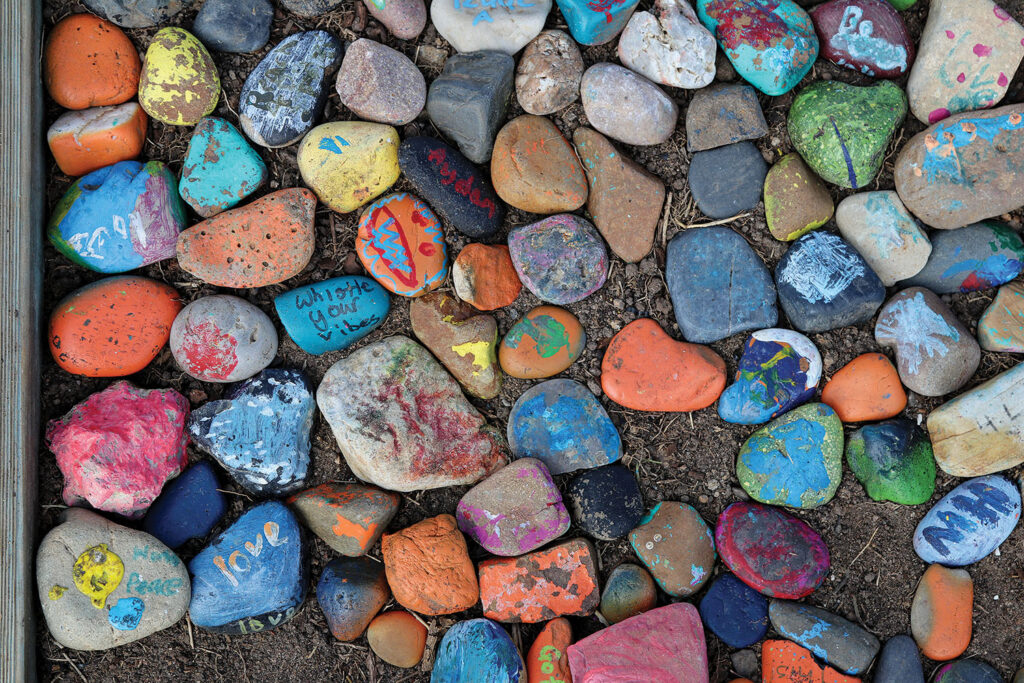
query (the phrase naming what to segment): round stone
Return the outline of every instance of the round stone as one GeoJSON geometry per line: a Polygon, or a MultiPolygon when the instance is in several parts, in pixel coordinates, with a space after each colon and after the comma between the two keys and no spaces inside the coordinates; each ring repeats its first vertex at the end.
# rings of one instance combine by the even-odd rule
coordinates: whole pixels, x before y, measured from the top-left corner
{"type": "Polygon", "coordinates": [[[653,507],[630,534],[630,543],[634,551],[650,572],[662,590],[674,597],[686,597],[698,592],[710,577],[716,560],[715,543],[711,530],[693,506],[677,502],[661,502],[653,507]]]}
{"type": "Polygon", "coordinates": [[[430,18],[437,32],[460,53],[470,53],[480,51],[495,51],[513,55],[519,51],[540,33],[550,12],[552,4],[551,0],[511,0],[504,4],[485,5],[474,3],[467,4],[456,0],[438,0],[430,5],[430,18]]]}
{"type": "Polygon", "coordinates": [[[491,165],[491,177],[498,195],[507,203],[524,211],[547,214],[576,210],[586,202],[588,195],[587,179],[573,148],[550,119],[531,115],[524,115],[511,121],[502,128],[495,139],[491,165]]]}
{"type": "Polygon", "coordinates": [[[452,278],[455,290],[459,298],[480,310],[495,310],[509,306],[515,302],[522,288],[522,284],[516,271],[507,245],[491,245],[472,243],[463,248],[459,253],[452,266],[452,278]]]}
{"type": "Polygon", "coordinates": [[[861,427],[849,436],[846,446],[846,457],[850,468],[873,500],[894,502],[906,505],[918,505],[929,500],[935,488],[936,467],[930,443],[924,431],[907,419],[899,419],[861,427]]]}
{"type": "Polygon", "coordinates": [[[196,37],[181,28],[169,27],[158,31],[150,43],[143,62],[138,92],[139,103],[152,118],[169,125],[194,125],[214,111],[220,96],[221,82],[211,55],[196,37]]]}
{"type": "Polygon", "coordinates": [[[193,32],[204,44],[219,52],[244,53],[254,52],[264,47],[269,40],[271,24],[274,16],[274,8],[269,0],[206,0],[202,5],[193,23],[193,32]]]}
{"type": "Polygon", "coordinates": [[[844,423],[886,419],[899,415],[907,405],[907,397],[896,369],[885,354],[867,353],[855,358],[835,373],[823,389],[821,396],[822,402],[834,409],[844,423]]]}
{"type": "Polygon", "coordinates": [[[427,11],[423,0],[363,0],[364,4],[371,15],[387,28],[394,37],[403,40],[415,40],[424,29],[427,19],[427,11]]]}
{"type": "Polygon", "coordinates": [[[337,77],[336,87],[341,103],[362,119],[393,125],[404,125],[415,119],[423,109],[426,101],[426,84],[423,76],[410,59],[400,52],[375,41],[361,38],[348,46],[337,77]]]}
{"type": "Polygon", "coordinates": [[[489,683],[517,683],[525,678],[525,666],[516,645],[500,625],[489,619],[477,618],[457,623],[446,632],[438,648],[431,677],[431,681],[472,681],[485,671],[489,683]]]}
{"type": "Polygon", "coordinates": [[[439,287],[448,275],[447,248],[439,220],[422,200],[406,192],[386,196],[367,207],[361,215],[355,245],[360,260],[370,275],[391,292],[408,297],[419,296],[439,287]]]}
{"type": "Polygon", "coordinates": [[[692,152],[708,150],[747,140],[756,140],[769,134],[769,129],[758,99],[757,91],[749,85],[717,83],[695,92],[686,112],[685,122],[687,149],[692,152]]]}
{"type": "Polygon", "coordinates": [[[522,54],[517,70],[515,81],[517,99],[524,110],[529,114],[542,115],[552,114],[575,102],[579,95],[579,88],[584,69],[583,59],[576,44],[565,32],[557,30],[544,30],[528,44],[522,54]]]}
{"type": "Polygon", "coordinates": [[[951,664],[936,680],[942,683],[1003,683],[1004,679],[998,670],[985,662],[973,659],[964,659],[951,664]]]}
{"type": "Polygon", "coordinates": [[[227,510],[227,497],[222,491],[212,461],[202,460],[189,467],[183,473],[166,484],[158,497],[149,508],[143,521],[143,530],[152,535],[169,547],[175,549],[192,539],[204,539],[220,521],[227,510]]]}
{"type": "Polygon", "coordinates": [[[932,251],[932,243],[894,191],[875,191],[851,195],[841,201],[836,211],[836,223],[841,234],[864,258],[886,287],[892,286],[919,273],[925,266],[932,251]]]}
{"type": "Polygon", "coordinates": [[[340,213],[348,213],[375,199],[394,184],[400,173],[397,156],[399,140],[397,130],[387,125],[357,121],[338,121],[320,125],[310,130],[298,148],[297,157],[298,168],[303,180],[329,208],[340,213]]]}
{"type": "Polygon", "coordinates": [[[372,620],[366,630],[367,641],[372,651],[386,663],[402,668],[413,668],[422,660],[428,629],[411,613],[399,610],[379,614],[372,620]]]}
{"type": "Polygon", "coordinates": [[[764,180],[764,197],[766,220],[770,231],[777,240],[790,241],[827,223],[834,213],[833,201],[825,185],[807,166],[798,154],[791,153],[782,157],[772,166],[764,180]]]}
{"type": "Polygon", "coordinates": [[[652,609],[657,605],[657,591],[655,582],[648,571],[636,564],[625,563],[617,566],[608,577],[602,592],[599,609],[601,613],[610,624],[614,624],[652,609]]]}
{"type": "Polygon", "coordinates": [[[880,643],[876,637],[864,629],[842,617],[812,605],[784,600],[772,600],[769,607],[769,617],[774,630],[784,637],[813,650],[823,661],[838,670],[853,675],[860,675],[869,668],[880,648],[880,643]]]}
{"type": "Polygon", "coordinates": [[[508,241],[511,259],[521,282],[542,301],[562,305],[578,302],[596,292],[605,282],[608,271],[608,258],[605,246],[594,226],[586,220],[571,214],[560,214],[511,230],[508,241]]]}
{"type": "Polygon", "coordinates": [[[92,14],[81,13],[68,15],[50,30],[43,52],[43,78],[48,92],[56,103],[68,109],[79,110],[91,107],[121,104],[134,97],[138,89],[141,67],[138,53],[128,36],[114,25],[92,14]]]}
{"type": "Polygon", "coordinates": [[[568,368],[582,354],[586,341],[584,329],[576,317],[568,311],[554,306],[540,306],[528,312],[509,329],[499,346],[499,360],[503,371],[513,377],[524,379],[536,379],[550,377],[568,368]]]}
{"type": "Polygon", "coordinates": [[[687,177],[691,194],[701,212],[713,219],[728,218],[756,208],[761,199],[768,168],[760,152],[753,143],[745,141],[713,149],[697,152],[693,156],[687,177]]]}
{"type": "Polygon", "coordinates": [[[581,98],[585,113],[591,125],[603,134],[630,145],[656,145],[665,142],[673,133],[678,117],[678,106],[660,88],[643,77],[624,67],[605,62],[592,65],[584,74],[581,83],[581,98]]]}
{"type": "Polygon", "coordinates": [[[701,600],[699,608],[704,624],[730,648],[743,648],[748,647],[762,640],[768,631],[768,601],[759,593],[738,579],[735,575],[726,573],[721,575],[713,582],[701,600]]]}
{"type": "Polygon", "coordinates": [[[129,28],[144,28],[154,26],[168,21],[178,14],[185,4],[184,0],[83,0],[83,4],[92,12],[122,27],[129,28]]]}
{"type": "Polygon", "coordinates": [[[278,337],[272,321],[263,311],[245,300],[229,295],[211,295],[196,300],[186,306],[176,317],[170,331],[170,345],[173,356],[181,369],[198,380],[220,383],[236,382],[253,376],[269,365],[275,357],[278,346],[278,337]]]}
{"type": "Polygon", "coordinates": [[[639,525],[644,515],[645,505],[636,478],[630,470],[617,463],[586,470],[576,475],[569,483],[565,493],[574,520],[581,530],[595,538],[608,541],[617,540],[639,525]]]}

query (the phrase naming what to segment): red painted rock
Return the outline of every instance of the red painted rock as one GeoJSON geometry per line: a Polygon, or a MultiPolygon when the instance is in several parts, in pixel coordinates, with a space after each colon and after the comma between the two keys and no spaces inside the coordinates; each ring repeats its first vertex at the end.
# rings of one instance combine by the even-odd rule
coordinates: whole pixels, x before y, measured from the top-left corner
{"type": "Polygon", "coordinates": [[[512,262],[507,245],[491,245],[472,243],[463,248],[455,260],[452,269],[454,287],[458,297],[480,310],[495,310],[513,304],[523,287],[512,262]]]}
{"type": "Polygon", "coordinates": [[[764,683],[860,683],[860,679],[844,675],[829,667],[822,667],[815,660],[811,652],[791,642],[783,640],[766,640],[762,647],[762,677],[764,683]]]}
{"type": "Polygon", "coordinates": [[[496,137],[491,162],[491,177],[496,192],[505,202],[524,211],[545,214],[574,211],[586,202],[588,195],[587,179],[574,150],[555,125],[548,118],[532,115],[524,115],[513,120],[504,126],[496,137]]]}
{"type": "Polygon", "coordinates": [[[906,73],[913,63],[915,54],[914,45],[903,19],[891,3],[884,0],[832,0],[814,8],[810,13],[819,40],[821,56],[836,64],[873,77],[889,79],[897,78],[906,73]]]}
{"type": "Polygon", "coordinates": [[[354,557],[364,555],[373,547],[397,512],[400,499],[398,494],[363,485],[331,482],[300,492],[287,500],[301,521],[332,548],[343,555],[354,557]]]}
{"type": "Polygon", "coordinates": [[[135,159],[141,153],[145,141],[148,118],[143,109],[135,101],[115,106],[90,108],[84,111],[67,112],[51,125],[47,133],[48,145],[61,171],[70,176],[80,176],[121,161],[135,159]]]}
{"type": "Polygon", "coordinates": [[[257,374],[271,363],[277,353],[278,339],[273,323],[263,311],[245,300],[229,295],[211,295],[192,302],[182,310],[175,319],[171,329],[170,348],[177,363],[190,376],[203,381],[223,383],[241,381],[257,374]]]}
{"type": "Polygon", "coordinates": [[[159,390],[138,389],[126,381],[119,381],[102,391],[91,395],[60,419],[51,421],[46,428],[46,440],[65,479],[63,498],[68,505],[88,504],[94,508],[132,518],[139,518],[158,496],[166,481],[178,475],[187,463],[186,447],[189,441],[183,427],[189,411],[188,401],[173,389],[159,390]]]}
{"type": "Polygon", "coordinates": [[[550,377],[568,368],[581,354],[587,340],[582,326],[576,317],[567,310],[555,306],[545,305],[533,309],[516,322],[502,340],[499,350],[499,360],[503,371],[511,376],[524,379],[536,379],[550,377]]]}
{"type": "Polygon", "coordinates": [[[448,275],[447,248],[439,220],[422,200],[406,192],[384,196],[365,209],[360,219],[355,247],[363,266],[383,286],[394,293],[410,297],[419,296],[440,286],[448,275]]]}
{"type": "Polygon", "coordinates": [[[630,542],[634,551],[651,573],[662,589],[673,597],[687,597],[697,592],[711,576],[716,558],[715,546],[711,530],[695,508],[684,503],[667,501],[659,503],[641,520],[641,524],[630,533],[630,542]]]}
{"type": "Polygon", "coordinates": [[[972,634],[973,602],[974,593],[972,580],[967,570],[947,568],[941,565],[930,565],[924,574],[914,596],[911,608],[911,631],[923,654],[930,659],[938,661],[948,661],[960,656],[968,647],[972,634]]]}
{"type": "Polygon", "coordinates": [[[567,650],[572,641],[571,623],[566,619],[561,617],[552,620],[546,624],[531,646],[526,657],[527,683],[572,683],[572,677],[569,668],[567,650]]]}
{"type": "Polygon", "coordinates": [[[180,233],[177,244],[177,258],[181,268],[205,282],[218,286],[237,288],[254,288],[279,283],[300,273],[312,257],[315,241],[314,218],[317,198],[309,189],[289,188],[269,194],[243,207],[225,211],[180,233]]]}
{"type": "Polygon", "coordinates": [[[92,377],[115,377],[131,375],[145,368],[156,356],[168,341],[172,324],[182,307],[178,293],[168,285],[145,278],[133,276],[118,276],[103,279],[78,289],[59,303],[50,318],[48,336],[51,353],[59,366],[70,373],[92,377]]]}
{"type": "Polygon", "coordinates": [[[867,353],[857,357],[834,374],[822,391],[822,402],[832,407],[843,422],[852,422],[882,420],[899,415],[907,405],[907,398],[896,369],[885,354],[867,353]]]}
{"type": "Polygon", "coordinates": [[[366,631],[368,644],[375,654],[387,663],[400,668],[413,668],[419,663],[423,656],[428,630],[415,616],[408,612],[397,610],[378,615],[369,625],[366,631]]]}
{"type": "Polygon", "coordinates": [[[120,104],[134,97],[138,88],[141,66],[139,55],[131,41],[123,31],[116,26],[92,14],[82,13],[68,16],[53,27],[48,37],[43,56],[44,81],[51,97],[60,105],[69,109],[79,110],[90,107],[120,104]]]}
{"type": "Polygon", "coordinates": [[[707,407],[715,402],[724,389],[726,381],[725,363],[717,353],[703,345],[675,341],[652,319],[639,319],[628,324],[613,337],[602,362],[601,387],[610,399],[628,408],[647,411],[692,411],[707,407]]]}

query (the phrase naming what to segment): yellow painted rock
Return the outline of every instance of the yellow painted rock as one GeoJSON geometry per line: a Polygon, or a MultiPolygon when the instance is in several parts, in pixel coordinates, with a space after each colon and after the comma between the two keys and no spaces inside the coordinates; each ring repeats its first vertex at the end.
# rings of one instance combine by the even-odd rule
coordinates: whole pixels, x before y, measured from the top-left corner
{"type": "Polygon", "coordinates": [[[171,27],[162,29],[156,33],[145,55],[139,86],[139,101],[144,110],[154,119],[170,125],[195,125],[203,117],[212,113],[217,105],[220,91],[220,80],[214,63],[209,53],[196,37],[183,29],[171,27]]]}
{"type": "Polygon", "coordinates": [[[335,211],[342,213],[354,211],[385,192],[399,178],[398,152],[399,138],[396,129],[387,125],[355,121],[343,121],[323,124],[312,129],[300,143],[297,158],[299,169],[304,182],[317,194],[321,201],[335,211]]]}

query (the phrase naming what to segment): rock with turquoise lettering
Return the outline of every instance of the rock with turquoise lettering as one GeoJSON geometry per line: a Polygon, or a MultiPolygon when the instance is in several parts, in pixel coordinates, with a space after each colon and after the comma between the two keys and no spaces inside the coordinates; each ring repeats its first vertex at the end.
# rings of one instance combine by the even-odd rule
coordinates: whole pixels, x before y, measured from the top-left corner
{"type": "Polygon", "coordinates": [[[617,53],[622,64],[654,82],[681,88],[698,89],[710,84],[716,73],[715,55],[717,46],[714,37],[700,23],[692,7],[684,0],[656,0],[653,9],[657,14],[645,11],[636,12],[629,20],[619,39],[617,53]]]}
{"type": "Polygon", "coordinates": [[[186,3],[182,0],[83,0],[83,4],[92,12],[119,26],[127,28],[144,28],[154,26],[166,22],[175,16],[183,7],[186,3]]]}
{"type": "Polygon", "coordinates": [[[736,649],[748,647],[760,641],[766,635],[768,627],[768,601],[759,593],[741,581],[733,574],[726,573],[721,575],[712,583],[699,604],[700,613],[705,625],[728,646],[736,649]]]}
{"type": "Polygon", "coordinates": [[[988,351],[1024,353],[1024,282],[1016,281],[1000,287],[994,299],[978,321],[977,334],[981,348],[988,351]]]}
{"type": "Polygon", "coordinates": [[[885,0],[831,0],[814,8],[810,14],[819,38],[822,56],[833,63],[873,77],[889,79],[900,77],[908,71],[913,63],[915,54],[914,45],[903,19],[892,5],[885,0]]]}
{"type": "Polygon", "coordinates": [[[261,187],[267,178],[267,167],[259,155],[235,127],[225,120],[217,117],[204,117],[195,128],[191,137],[182,166],[179,194],[199,215],[207,218],[236,205],[261,187]]]}
{"type": "Polygon", "coordinates": [[[561,214],[545,218],[535,223],[513,229],[508,237],[510,255],[517,274],[524,285],[541,300],[560,305],[578,302],[596,292],[605,282],[608,270],[608,257],[606,247],[597,230],[589,221],[571,214],[561,214]]]}
{"type": "Polygon", "coordinates": [[[811,69],[818,54],[819,44],[811,19],[805,11],[792,0],[697,0],[695,4],[700,21],[714,36],[739,75],[767,95],[781,95],[792,89],[811,69]]]}
{"type": "Polygon", "coordinates": [[[817,333],[866,322],[871,319],[885,299],[885,287],[861,255],[839,236],[828,232],[814,231],[795,240],[777,265],[775,275],[781,306],[794,327],[806,333],[817,333]]]}
{"type": "Polygon", "coordinates": [[[369,334],[383,323],[390,311],[390,299],[386,290],[373,279],[362,276],[343,276],[304,286],[278,295],[274,300],[275,309],[288,335],[300,349],[310,354],[318,355],[347,348],[369,334]]]}
{"type": "Polygon", "coordinates": [[[687,597],[699,591],[711,576],[717,556],[712,531],[696,509],[684,503],[667,501],[658,503],[641,519],[640,523],[630,534],[629,541],[637,556],[650,572],[660,587],[672,597],[687,597]]]}
{"type": "Polygon", "coordinates": [[[840,187],[856,189],[870,184],[881,168],[890,139],[903,121],[907,110],[906,96],[899,87],[888,81],[869,86],[855,86],[835,81],[814,83],[801,91],[794,100],[788,115],[788,130],[794,148],[821,178],[840,187]]]}
{"type": "Polygon", "coordinates": [[[325,617],[332,635],[341,642],[350,642],[362,636],[370,622],[391,597],[383,564],[376,560],[364,556],[332,559],[325,567],[316,587],[317,601],[325,617]]]}
{"type": "Polygon", "coordinates": [[[744,490],[753,498],[762,503],[808,509],[816,508],[831,500],[839,486],[842,476],[843,428],[840,419],[829,406],[819,403],[811,403],[794,409],[753,433],[741,448],[736,466],[738,479],[744,490]]]}
{"type": "Polygon", "coordinates": [[[293,513],[283,503],[271,501],[250,508],[191,560],[188,566],[193,588],[189,611],[191,622],[207,631],[232,635],[257,633],[272,630],[293,618],[305,599],[309,586],[309,558],[302,531],[293,513]]]}
{"type": "Polygon", "coordinates": [[[542,461],[553,474],[561,474],[608,464],[619,460],[622,455],[622,445],[619,433],[598,400],[585,386],[569,379],[556,379],[538,383],[521,395],[510,412],[507,431],[509,446],[517,458],[536,458],[542,461]]]}
{"type": "Polygon", "coordinates": [[[761,199],[768,168],[759,150],[752,142],[745,141],[695,153],[692,158],[687,177],[691,194],[701,212],[710,218],[717,219],[728,218],[756,208],[761,199]]]}
{"type": "Polygon", "coordinates": [[[456,623],[446,632],[437,650],[430,679],[431,683],[522,683],[526,677],[526,669],[521,655],[512,640],[502,626],[490,619],[478,618],[456,623]]]}
{"type": "Polygon", "coordinates": [[[838,205],[835,216],[839,232],[860,254],[887,288],[915,275],[924,268],[932,251],[932,243],[894,191],[871,191],[845,197],[838,205]]]}
{"type": "Polygon", "coordinates": [[[968,480],[954,489],[933,506],[917,526],[913,541],[915,551],[922,560],[930,564],[940,564],[950,567],[968,566],[985,558],[1007,539],[1018,524],[1021,514],[1021,493],[1018,487],[1002,476],[990,475],[968,480]]]}
{"type": "Polygon", "coordinates": [[[875,339],[882,347],[890,348],[895,352],[900,379],[907,388],[925,396],[940,396],[956,391],[969,381],[978,367],[981,355],[979,346],[972,334],[937,295],[922,287],[911,287],[900,292],[891,298],[879,312],[875,327],[875,339]]]}
{"type": "Polygon", "coordinates": [[[661,88],[645,78],[624,67],[606,62],[601,62],[593,65],[585,71],[581,83],[581,99],[584,110],[591,126],[603,134],[627,144],[640,146],[661,144],[669,139],[674,131],[678,118],[678,106],[661,88]]]}
{"type": "Polygon", "coordinates": [[[194,20],[193,32],[203,43],[213,49],[221,52],[244,53],[257,51],[264,47],[269,40],[271,23],[274,16],[274,8],[269,0],[205,0],[194,20]]]}
{"type": "Polygon", "coordinates": [[[500,3],[486,2],[482,0],[433,0],[430,7],[430,19],[438,33],[460,53],[491,50],[514,55],[541,32],[552,6],[552,0],[510,0],[500,3]]]}
{"type": "Polygon", "coordinates": [[[745,345],[739,361],[734,383],[725,389],[719,400],[718,413],[722,419],[735,424],[760,424],[772,419],[813,398],[821,377],[822,363],[820,354],[812,341],[805,336],[791,330],[771,328],[754,332],[745,345]]]}
{"type": "Polygon", "coordinates": [[[185,228],[184,208],[175,190],[176,179],[163,163],[154,161],[143,164],[136,161],[123,161],[89,173],[78,180],[68,189],[56,206],[48,224],[48,237],[57,250],[79,265],[104,273],[121,273],[173,257],[179,232],[185,228]]]}
{"type": "Polygon", "coordinates": [[[831,667],[851,675],[860,675],[870,666],[881,646],[879,640],[871,633],[842,617],[814,606],[786,600],[771,600],[769,608],[769,618],[774,629],[782,636],[806,648],[831,667]]]}
{"type": "Polygon", "coordinates": [[[189,605],[190,585],[185,566],[173,551],[149,534],[122,526],[82,508],[70,508],[63,513],[60,524],[46,534],[36,553],[35,576],[39,600],[49,633],[61,646],[86,651],[104,650],[138,640],[175,624],[184,616],[189,605]]]}
{"type": "Polygon", "coordinates": [[[639,525],[645,510],[643,497],[636,479],[632,472],[619,463],[585,470],[574,476],[567,486],[565,496],[575,522],[581,530],[597,539],[610,541],[619,539],[639,525]]]}
{"type": "Polygon", "coordinates": [[[987,221],[952,230],[933,232],[931,254],[924,268],[901,285],[925,287],[937,294],[978,291],[993,288],[1014,280],[1024,269],[1024,240],[1006,224],[987,221]]]}
{"type": "Polygon", "coordinates": [[[881,651],[874,672],[874,683],[925,683],[920,653],[914,640],[909,634],[899,634],[887,640],[881,651]]]}
{"type": "Polygon", "coordinates": [[[170,547],[175,548],[194,538],[204,538],[219,522],[227,510],[227,500],[221,488],[211,461],[203,460],[193,465],[166,485],[160,495],[147,511],[142,529],[170,547]]]}
{"type": "Polygon", "coordinates": [[[873,500],[880,501],[890,501],[906,505],[918,505],[929,500],[935,489],[936,466],[930,441],[924,431],[910,420],[899,418],[861,427],[848,437],[846,445],[846,457],[850,468],[873,500]]]}
{"type": "Polygon", "coordinates": [[[614,0],[599,3],[582,0],[556,0],[558,6],[574,39],[582,45],[600,45],[611,41],[622,31],[637,5],[639,0],[614,0]]]}
{"type": "Polygon", "coordinates": [[[394,125],[405,125],[415,119],[423,109],[426,99],[426,85],[423,75],[412,61],[402,53],[376,41],[359,38],[347,48],[338,75],[335,86],[341,102],[359,118],[394,125]]]}
{"type": "Polygon", "coordinates": [[[699,90],[695,93],[687,109],[685,122],[688,151],[695,152],[716,148],[747,140],[754,140],[768,135],[769,129],[755,91],[752,87],[746,85],[719,83],[699,90]]]}

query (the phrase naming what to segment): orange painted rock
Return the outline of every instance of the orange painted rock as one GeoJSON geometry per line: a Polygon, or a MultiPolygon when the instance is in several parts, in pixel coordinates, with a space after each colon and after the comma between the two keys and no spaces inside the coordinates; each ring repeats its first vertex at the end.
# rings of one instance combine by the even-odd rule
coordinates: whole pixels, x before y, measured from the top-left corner
{"type": "Polygon", "coordinates": [[[480,310],[494,310],[513,304],[522,289],[522,284],[514,268],[507,245],[491,245],[472,243],[463,248],[455,260],[452,269],[453,280],[456,293],[460,298],[480,310]]]}
{"type": "Polygon", "coordinates": [[[573,148],[555,125],[548,118],[532,115],[523,115],[511,121],[503,127],[496,137],[491,162],[491,177],[496,192],[505,202],[524,211],[545,214],[574,211],[583,205],[588,197],[588,185],[586,176],[573,148]]]}
{"type": "Polygon", "coordinates": [[[546,378],[557,374],[568,368],[581,355],[586,342],[586,335],[578,319],[567,310],[555,306],[545,305],[533,309],[516,322],[502,340],[499,350],[499,361],[504,372],[514,377],[526,379],[546,378]]]}
{"type": "Polygon", "coordinates": [[[595,550],[589,541],[582,539],[574,539],[518,557],[488,559],[479,564],[480,599],[485,617],[502,622],[535,623],[561,616],[585,616],[595,613],[600,599],[595,550]]]}
{"type": "Polygon", "coordinates": [[[602,361],[601,387],[610,399],[628,408],[647,411],[693,411],[712,405],[724,389],[726,380],[725,364],[722,358],[710,348],[697,344],[674,341],[653,319],[639,319],[628,324],[613,337],[602,361]]]}
{"type": "Polygon", "coordinates": [[[309,190],[304,188],[288,188],[269,194],[245,206],[223,212],[184,231],[178,236],[177,249],[178,264],[186,271],[205,282],[218,286],[238,288],[260,287],[281,282],[300,273],[312,257],[315,241],[314,218],[317,197],[309,190]]]}
{"type": "Polygon", "coordinates": [[[289,504],[302,522],[333,549],[342,554],[351,557],[364,555],[373,547],[397,512],[400,499],[398,494],[363,485],[331,482],[300,492],[288,499],[289,504]]]}
{"type": "Polygon", "coordinates": [[[383,535],[382,554],[388,581],[396,601],[407,609],[428,615],[452,614],[468,609],[476,604],[480,594],[473,563],[469,557],[466,543],[453,515],[443,514],[419,522],[394,534],[383,535]]]}
{"type": "Polygon", "coordinates": [[[134,276],[118,276],[103,279],[76,290],[59,303],[50,318],[48,335],[50,350],[58,365],[69,373],[93,377],[119,377],[133,374],[145,368],[156,356],[168,341],[172,324],[182,305],[178,293],[168,285],[146,278],[134,276]]]}
{"type": "Polygon", "coordinates": [[[80,176],[121,161],[134,159],[140,155],[145,141],[148,118],[143,109],[135,101],[115,106],[99,107],[65,113],[52,124],[47,133],[48,145],[61,171],[70,176],[80,176]]]}
{"type": "Polygon", "coordinates": [[[83,13],[69,15],[50,30],[43,56],[44,81],[51,96],[60,106],[76,110],[123,103],[134,97],[138,87],[141,69],[139,55],[128,36],[118,27],[92,14],[83,13]]]}
{"type": "Polygon", "coordinates": [[[366,208],[361,216],[355,246],[358,255],[367,272],[390,291],[408,297],[419,296],[440,286],[448,275],[447,248],[439,220],[421,199],[407,193],[398,193],[383,197],[366,208]]]}
{"type": "Polygon", "coordinates": [[[822,402],[832,407],[843,422],[852,422],[882,420],[899,415],[907,405],[907,398],[896,369],[886,355],[878,353],[867,353],[859,356],[835,373],[822,392],[822,402]]]}
{"type": "Polygon", "coordinates": [[[571,623],[566,619],[561,617],[552,620],[546,624],[529,649],[526,659],[528,683],[572,683],[572,678],[569,670],[567,650],[572,641],[571,623]]]}
{"type": "Polygon", "coordinates": [[[967,570],[947,568],[934,563],[927,568],[915,593],[911,608],[911,632],[923,654],[931,660],[946,661],[956,658],[966,650],[971,640],[973,611],[973,582],[967,570]]]}
{"type": "Polygon", "coordinates": [[[830,667],[818,665],[810,651],[792,642],[781,640],[765,640],[762,646],[762,683],[860,683],[860,679],[844,675],[830,667]]]}
{"type": "Polygon", "coordinates": [[[369,625],[366,631],[366,636],[370,647],[376,655],[389,664],[402,668],[410,668],[416,666],[422,658],[428,631],[426,627],[409,612],[399,610],[379,614],[369,625]]]}

